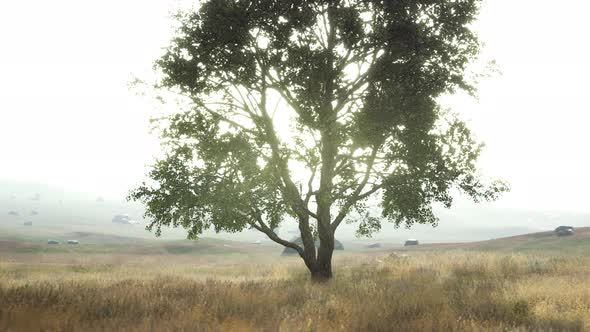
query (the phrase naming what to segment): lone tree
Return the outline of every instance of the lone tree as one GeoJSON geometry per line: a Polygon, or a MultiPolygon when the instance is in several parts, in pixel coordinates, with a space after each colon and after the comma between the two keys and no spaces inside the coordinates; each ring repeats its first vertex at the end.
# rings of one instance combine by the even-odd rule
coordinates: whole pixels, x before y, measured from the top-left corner
{"type": "Polygon", "coordinates": [[[146,203],[146,216],[152,220],[147,228],[160,235],[162,225],[187,228],[189,238],[195,238],[205,230],[236,232],[249,228],[258,230],[274,241],[299,253],[315,280],[331,279],[335,232],[343,221],[358,223],[358,234],[368,235],[380,229],[382,219],[408,227],[415,223],[437,225],[432,205],[438,202],[450,208],[453,192],[458,189],[477,201],[494,199],[507,188],[500,182],[485,183],[479,175],[475,163],[481,148],[464,124],[438,105],[437,97],[461,89],[474,94],[474,84],[467,78],[466,68],[477,56],[480,43],[470,27],[478,12],[479,0],[211,0],[202,2],[198,11],[184,11],[177,15],[179,28],[164,56],[155,62],[162,75],[156,88],[182,97],[186,107],[162,120],[162,138],[166,156],[156,162],[149,174],[150,180],[132,191],[129,198],[146,203]],[[280,237],[274,230],[284,221],[297,222],[303,246],[280,237]],[[381,218],[371,215],[368,207],[372,201],[379,202],[381,218]],[[321,242],[317,251],[314,242],[317,238],[321,242]]]}

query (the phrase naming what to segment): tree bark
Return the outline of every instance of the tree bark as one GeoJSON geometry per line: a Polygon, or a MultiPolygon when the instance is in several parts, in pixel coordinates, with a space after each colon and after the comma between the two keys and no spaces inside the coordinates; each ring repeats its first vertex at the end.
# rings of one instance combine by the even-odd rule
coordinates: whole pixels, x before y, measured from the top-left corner
{"type": "Polygon", "coordinates": [[[329,2],[327,12],[328,16],[329,28],[327,44],[327,50],[329,54],[326,59],[326,69],[323,75],[325,84],[323,94],[323,100],[319,114],[319,120],[322,146],[321,153],[320,185],[317,197],[317,227],[320,243],[315,261],[315,265],[311,272],[312,280],[320,282],[329,281],[332,277],[332,272],[331,263],[334,247],[334,232],[331,226],[331,210],[333,202],[332,194],[334,173],[339,143],[337,125],[337,112],[333,109],[332,102],[334,99],[334,88],[336,76],[334,69],[334,52],[336,32],[334,21],[334,12],[336,9],[336,3],[329,2]]]}
{"type": "Polygon", "coordinates": [[[319,268],[312,271],[311,272],[311,279],[312,281],[320,283],[327,282],[332,279],[333,275],[332,276],[331,265],[330,263],[327,267],[319,268]]]}
{"type": "Polygon", "coordinates": [[[329,231],[329,229],[321,229],[324,227],[320,227],[319,233],[320,241],[320,245],[317,251],[317,256],[306,255],[305,251],[301,256],[310,272],[312,281],[317,282],[325,282],[330,280],[333,276],[331,263],[334,249],[334,237],[333,232],[329,231]]]}
{"type": "Polygon", "coordinates": [[[312,271],[312,279],[316,281],[326,281],[332,278],[332,268],[331,263],[334,247],[334,239],[333,235],[320,241],[320,247],[318,251],[317,260],[317,267],[315,271],[312,271]]]}

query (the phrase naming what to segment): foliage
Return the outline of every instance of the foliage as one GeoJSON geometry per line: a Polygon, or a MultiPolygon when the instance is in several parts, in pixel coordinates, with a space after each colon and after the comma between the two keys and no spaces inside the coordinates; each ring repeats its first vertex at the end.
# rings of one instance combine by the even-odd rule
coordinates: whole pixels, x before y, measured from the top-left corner
{"type": "MultiPolygon", "coordinates": [[[[479,0],[364,1],[211,0],[202,2],[199,11],[178,13],[178,34],[156,66],[163,74],[157,88],[182,95],[188,108],[169,117],[162,135],[168,154],[155,164],[149,176],[154,181],[142,185],[131,193],[130,198],[145,202],[152,229],[159,235],[162,226],[181,226],[187,229],[190,238],[195,238],[206,229],[235,232],[248,228],[258,229],[276,242],[298,251],[312,272],[321,270],[330,278],[334,231],[354,211],[366,216],[368,199],[373,196],[381,200],[382,217],[398,225],[410,226],[415,223],[437,223],[431,204],[438,202],[450,208],[453,189],[458,189],[477,201],[494,199],[508,188],[501,182],[485,183],[478,174],[475,163],[481,148],[463,122],[440,108],[436,98],[459,89],[475,94],[474,84],[466,76],[466,66],[477,57],[479,43],[470,25],[477,17],[479,0]],[[273,230],[289,218],[298,223],[303,241],[302,247],[279,237],[273,230]],[[319,251],[313,246],[314,234],[321,240],[319,251]]],[[[373,215],[361,223],[357,233],[367,235],[379,229],[380,221],[373,215]]]]}

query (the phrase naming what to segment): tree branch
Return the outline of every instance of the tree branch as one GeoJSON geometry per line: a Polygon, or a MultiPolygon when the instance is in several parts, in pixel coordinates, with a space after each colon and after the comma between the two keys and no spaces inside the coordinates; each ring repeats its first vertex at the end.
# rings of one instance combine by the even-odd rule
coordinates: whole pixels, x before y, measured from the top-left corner
{"type": "Polygon", "coordinates": [[[252,222],[248,222],[252,227],[265,234],[272,240],[277,243],[295,250],[301,255],[303,256],[304,251],[301,247],[294,243],[283,239],[278,236],[270,227],[263,222],[262,217],[259,210],[255,209],[254,214],[253,212],[255,218],[258,223],[252,222]]]}
{"type": "Polygon", "coordinates": [[[377,156],[378,151],[382,145],[378,143],[373,149],[370,157],[368,161],[367,166],[364,177],[362,181],[351,196],[341,208],[338,215],[334,220],[331,226],[333,231],[335,231],[347,214],[350,208],[357,202],[369,196],[378,190],[379,186],[375,187],[369,191],[361,195],[363,189],[367,184],[370,178],[374,162],[377,156]]]}
{"type": "MultiPolygon", "coordinates": [[[[308,191],[307,193],[304,201],[306,206],[308,206],[310,200],[314,193],[312,185],[314,179],[317,172],[317,167],[314,167],[312,171],[312,173],[308,181],[308,191]]],[[[313,218],[316,218],[317,220],[317,216],[313,218]]]]}
{"type": "Polygon", "coordinates": [[[198,100],[193,100],[194,103],[199,106],[212,115],[217,117],[223,121],[229,124],[241,129],[245,132],[255,135],[258,135],[255,131],[224,116],[220,113],[210,108],[204,103],[198,100]]]}

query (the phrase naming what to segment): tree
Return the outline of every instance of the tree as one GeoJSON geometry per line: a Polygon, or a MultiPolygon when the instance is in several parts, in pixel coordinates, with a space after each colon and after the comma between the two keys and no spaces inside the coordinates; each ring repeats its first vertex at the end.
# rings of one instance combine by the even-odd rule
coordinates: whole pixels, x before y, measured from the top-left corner
{"type": "Polygon", "coordinates": [[[380,229],[382,219],[408,227],[415,223],[438,223],[431,206],[436,203],[451,207],[453,191],[457,189],[475,200],[493,200],[507,187],[501,182],[486,183],[479,174],[475,163],[481,148],[463,122],[439,106],[437,97],[461,89],[475,94],[474,83],[467,79],[466,68],[477,56],[480,43],[469,25],[477,17],[479,0],[299,0],[204,0],[197,11],[185,11],[178,14],[179,29],[164,56],[155,62],[162,76],[156,87],[161,91],[171,91],[185,99],[187,108],[162,120],[165,157],[156,162],[149,174],[151,181],[133,190],[129,197],[147,204],[146,216],[152,220],[148,228],[160,235],[162,225],[187,228],[189,238],[195,238],[208,228],[235,233],[247,228],[259,230],[275,242],[297,250],[316,281],[332,278],[331,263],[335,232],[342,222],[358,220],[358,235],[368,235],[380,229]],[[297,222],[303,247],[279,236],[274,230],[283,222],[297,222]],[[381,219],[369,213],[370,197],[380,201],[381,219]],[[320,238],[317,252],[313,241],[320,238]]]}

